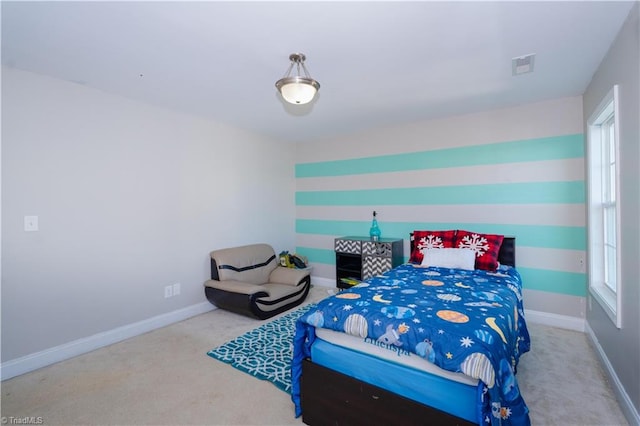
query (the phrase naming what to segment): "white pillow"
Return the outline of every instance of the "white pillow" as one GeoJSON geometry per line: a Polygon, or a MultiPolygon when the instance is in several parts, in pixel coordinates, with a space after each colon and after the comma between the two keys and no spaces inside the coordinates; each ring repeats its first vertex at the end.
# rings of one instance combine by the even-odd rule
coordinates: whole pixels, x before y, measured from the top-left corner
{"type": "Polygon", "coordinates": [[[475,250],[467,248],[428,248],[421,250],[424,256],[422,261],[421,266],[428,266],[450,268],[455,268],[469,270],[475,270],[475,260],[476,254],[475,250]]]}

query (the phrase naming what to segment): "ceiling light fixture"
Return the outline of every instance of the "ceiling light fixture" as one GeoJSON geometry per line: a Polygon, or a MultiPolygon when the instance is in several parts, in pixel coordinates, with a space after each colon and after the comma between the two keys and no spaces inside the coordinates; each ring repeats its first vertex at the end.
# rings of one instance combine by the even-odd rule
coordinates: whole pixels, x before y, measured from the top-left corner
{"type": "Polygon", "coordinates": [[[297,105],[305,104],[312,101],[320,87],[320,85],[317,81],[310,77],[309,73],[304,63],[306,56],[301,53],[294,53],[289,56],[291,63],[284,77],[277,81],[275,84],[283,99],[289,103],[297,105]],[[295,65],[296,69],[296,75],[292,76],[291,74],[295,65]],[[301,68],[304,73],[304,77],[301,73],[301,68]]]}

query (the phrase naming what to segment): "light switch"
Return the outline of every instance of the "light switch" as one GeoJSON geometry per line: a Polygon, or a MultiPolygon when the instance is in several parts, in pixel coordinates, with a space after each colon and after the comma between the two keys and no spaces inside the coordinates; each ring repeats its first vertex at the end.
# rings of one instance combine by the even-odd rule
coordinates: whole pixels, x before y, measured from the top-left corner
{"type": "Polygon", "coordinates": [[[38,231],[38,216],[25,216],[24,219],[24,230],[27,231],[38,231]]]}

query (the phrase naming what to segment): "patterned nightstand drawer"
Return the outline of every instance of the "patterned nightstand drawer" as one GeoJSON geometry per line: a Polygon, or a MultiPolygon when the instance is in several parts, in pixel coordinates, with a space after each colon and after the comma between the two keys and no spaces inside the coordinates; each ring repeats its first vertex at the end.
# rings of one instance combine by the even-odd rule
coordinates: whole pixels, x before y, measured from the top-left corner
{"type": "Polygon", "coordinates": [[[368,237],[351,236],[336,238],[334,244],[336,259],[336,287],[341,288],[347,288],[351,286],[345,283],[359,282],[384,273],[399,265],[403,262],[403,239],[383,238],[377,241],[373,241],[368,237]]]}
{"type": "Polygon", "coordinates": [[[339,239],[335,239],[335,251],[338,252],[344,253],[361,254],[361,241],[355,240],[339,239]]]}
{"type": "Polygon", "coordinates": [[[392,243],[376,242],[367,241],[362,243],[362,253],[365,255],[372,255],[386,257],[392,257],[392,243]]]}
{"type": "Polygon", "coordinates": [[[362,280],[366,280],[377,275],[379,275],[392,269],[392,261],[391,257],[384,257],[368,256],[363,259],[362,272],[362,280]]]}

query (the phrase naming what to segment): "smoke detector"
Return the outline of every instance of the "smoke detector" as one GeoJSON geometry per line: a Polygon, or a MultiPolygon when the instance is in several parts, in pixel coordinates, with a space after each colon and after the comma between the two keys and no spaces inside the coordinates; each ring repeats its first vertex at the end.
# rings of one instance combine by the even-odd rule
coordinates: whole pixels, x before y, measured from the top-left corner
{"type": "Polygon", "coordinates": [[[534,67],[535,54],[529,54],[521,56],[512,58],[512,75],[515,76],[532,72],[534,67]]]}

